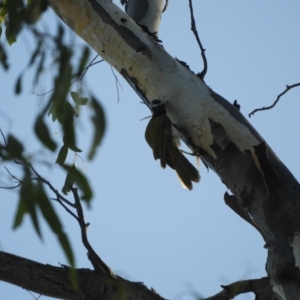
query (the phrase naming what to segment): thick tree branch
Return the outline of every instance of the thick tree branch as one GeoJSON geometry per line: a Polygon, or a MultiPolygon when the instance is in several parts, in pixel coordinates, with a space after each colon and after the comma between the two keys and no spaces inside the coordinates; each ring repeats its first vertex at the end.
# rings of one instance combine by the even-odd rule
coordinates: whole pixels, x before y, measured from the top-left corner
{"type": "Polygon", "coordinates": [[[149,300],[159,300],[163,299],[159,295],[148,289],[141,283],[128,281],[122,278],[113,278],[109,275],[86,269],[77,269],[78,281],[78,290],[74,290],[69,278],[69,268],[64,266],[60,267],[55,267],[50,265],[46,265],[11,254],[0,251],[0,280],[13,284],[20,287],[43,295],[61,299],[80,300],[87,299],[100,300],[127,299],[138,300],[142,299],[149,300]]]}

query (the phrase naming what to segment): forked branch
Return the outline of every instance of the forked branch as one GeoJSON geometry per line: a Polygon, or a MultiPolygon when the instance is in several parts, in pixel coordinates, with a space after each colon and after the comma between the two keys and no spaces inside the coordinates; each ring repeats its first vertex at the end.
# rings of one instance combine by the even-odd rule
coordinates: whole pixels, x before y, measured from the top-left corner
{"type": "Polygon", "coordinates": [[[192,0],[189,0],[189,4],[191,19],[191,29],[195,36],[197,42],[200,48],[204,66],[203,65],[203,70],[198,74],[197,75],[200,79],[204,81],[204,78],[207,72],[208,66],[207,59],[205,53],[206,49],[204,49],[201,42],[198,34],[194,17],[193,7],[192,2],[192,0]]]}

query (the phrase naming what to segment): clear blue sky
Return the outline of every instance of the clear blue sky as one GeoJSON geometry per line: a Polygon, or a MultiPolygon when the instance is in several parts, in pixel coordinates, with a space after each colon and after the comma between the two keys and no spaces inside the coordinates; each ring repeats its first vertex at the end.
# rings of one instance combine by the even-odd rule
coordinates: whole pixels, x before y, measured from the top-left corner
{"type": "MultiPolygon", "coordinates": [[[[104,261],[119,275],[135,281],[141,281],[168,299],[193,299],[188,292],[195,291],[204,297],[220,292],[220,285],[248,278],[259,278],[265,275],[266,250],[259,234],[235,214],[224,204],[223,195],[227,190],[216,175],[201,164],[201,182],[195,186],[192,192],[182,189],[175,173],[171,169],[162,170],[158,162],[153,160],[151,150],[144,139],[144,132],[148,121],[141,119],[150,115],[149,111],[123,79],[118,76],[122,86],[118,103],[114,75],[106,62],[92,68],[85,77],[89,87],[101,100],[106,112],[108,127],[104,140],[95,160],[89,163],[86,158],[91,128],[85,118],[85,112],[79,121],[81,125],[79,146],[84,150],[82,157],[95,194],[91,210],[85,210],[86,221],[91,223],[88,232],[90,242],[104,261]]],[[[236,98],[241,105],[241,111],[246,115],[255,108],[271,104],[279,93],[284,90],[286,84],[292,84],[300,81],[300,2],[295,0],[285,1],[194,1],[195,16],[200,36],[205,48],[209,65],[206,81],[209,86],[232,103],[236,98]]],[[[29,49],[33,48],[27,35],[22,34],[16,44],[9,48],[10,71],[5,73],[0,69],[1,90],[0,127],[6,133],[12,132],[25,144],[28,152],[36,154],[36,168],[59,189],[63,186],[63,178],[57,166],[46,168],[38,162],[46,158],[53,163],[54,158],[37,143],[32,132],[32,123],[35,115],[41,108],[46,99],[31,94],[33,75],[28,72],[23,83],[23,93],[17,97],[13,94],[14,81],[17,75],[27,65],[29,49]]],[[[287,94],[273,110],[256,114],[250,121],[296,177],[300,176],[299,144],[298,131],[299,125],[300,91],[299,87],[287,94]]],[[[44,239],[42,243],[34,232],[30,221],[27,217],[22,227],[15,231],[11,229],[18,199],[16,192],[1,190],[0,211],[0,246],[1,250],[51,265],[66,264],[66,259],[53,235],[43,223],[44,239]]],[[[163,16],[160,34],[165,49],[172,55],[187,62],[194,72],[202,71],[202,62],[197,45],[190,29],[188,1],[170,1],[167,12],[163,16]]],[[[59,207],[55,205],[69,234],[76,256],[77,267],[92,268],[86,256],[86,251],[80,241],[80,235],[77,223],[59,207]]],[[[34,299],[27,291],[0,282],[0,295],[3,300],[15,299],[30,300],[34,299]]],[[[41,25],[56,26],[58,18],[49,10],[41,21],[41,25]]],[[[35,88],[35,93],[43,93],[51,88],[50,76],[35,88]]],[[[59,130],[59,125],[50,123],[53,134],[59,130]]],[[[0,164],[0,176],[4,179],[4,164],[0,164]]],[[[254,299],[253,295],[237,297],[246,300],[254,299]]],[[[72,163],[73,155],[69,155],[68,162],[72,163]]],[[[76,44],[80,48],[81,41],[77,38],[76,44]]],[[[11,171],[18,172],[12,166],[11,171]]],[[[83,166],[79,159],[78,166],[83,166]]]]}

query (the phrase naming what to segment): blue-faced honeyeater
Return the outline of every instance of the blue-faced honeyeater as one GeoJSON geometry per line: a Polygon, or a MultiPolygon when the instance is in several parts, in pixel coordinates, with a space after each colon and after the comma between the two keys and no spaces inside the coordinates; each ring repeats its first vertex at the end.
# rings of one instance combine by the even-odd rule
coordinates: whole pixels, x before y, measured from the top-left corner
{"type": "Polygon", "coordinates": [[[178,175],[184,186],[190,190],[192,189],[192,181],[199,182],[200,178],[198,170],[194,167],[178,148],[177,144],[172,135],[172,129],[173,125],[166,113],[165,105],[159,100],[155,100],[151,102],[155,105],[152,108],[153,115],[146,128],[145,137],[147,142],[153,151],[153,155],[155,160],[160,159],[161,167],[165,169],[166,165],[167,165],[176,171],[178,175]]]}

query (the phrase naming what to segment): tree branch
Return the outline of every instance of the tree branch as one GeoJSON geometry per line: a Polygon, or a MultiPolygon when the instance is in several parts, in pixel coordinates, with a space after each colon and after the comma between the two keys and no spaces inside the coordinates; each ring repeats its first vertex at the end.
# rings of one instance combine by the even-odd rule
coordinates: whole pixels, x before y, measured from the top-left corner
{"type": "Polygon", "coordinates": [[[203,70],[199,73],[196,75],[204,81],[204,78],[207,72],[208,66],[207,59],[205,53],[206,49],[204,49],[201,42],[198,34],[194,17],[192,2],[192,0],[189,0],[190,13],[191,17],[191,29],[195,36],[197,42],[200,48],[204,66],[203,65],[203,70]]]}
{"type": "Polygon", "coordinates": [[[96,271],[101,271],[109,275],[113,278],[115,278],[115,276],[111,269],[107,266],[97,254],[92,247],[89,242],[87,236],[87,229],[89,225],[89,223],[85,223],[83,211],[79,197],[77,188],[72,187],[71,190],[73,194],[75,200],[75,204],[77,212],[78,218],[77,218],[79,225],[81,229],[81,235],[83,244],[88,251],[88,257],[96,271]]]}
{"type": "Polygon", "coordinates": [[[253,110],[250,114],[249,112],[249,117],[250,117],[256,113],[256,112],[261,111],[272,109],[278,102],[282,96],[288,92],[290,90],[298,86],[300,86],[300,83],[295,83],[297,84],[290,85],[286,85],[286,89],[280,94],[277,97],[273,104],[269,106],[260,108],[253,110]]]}
{"type": "Polygon", "coordinates": [[[129,298],[133,300],[143,299],[148,300],[162,300],[163,298],[149,289],[141,283],[137,282],[131,282],[120,277],[114,278],[108,275],[87,269],[77,269],[78,281],[78,290],[75,291],[69,279],[69,268],[65,266],[57,267],[43,264],[4,252],[0,251],[0,280],[4,281],[34,292],[47,296],[62,299],[80,300],[85,299],[101,300],[122,299],[129,298]]]}
{"type": "Polygon", "coordinates": [[[252,292],[256,295],[256,300],[263,300],[267,299],[270,300],[274,300],[278,299],[275,295],[272,289],[269,278],[265,277],[260,279],[244,280],[235,282],[229,285],[224,286],[222,285],[223,290],[219,293],[215,295],[201,300],[227,300],[232,299],[237,296],[241,294],[252,292]]]}

